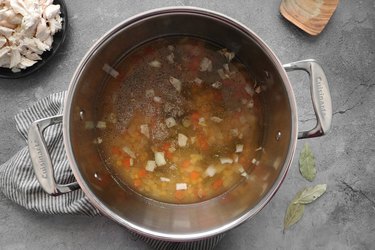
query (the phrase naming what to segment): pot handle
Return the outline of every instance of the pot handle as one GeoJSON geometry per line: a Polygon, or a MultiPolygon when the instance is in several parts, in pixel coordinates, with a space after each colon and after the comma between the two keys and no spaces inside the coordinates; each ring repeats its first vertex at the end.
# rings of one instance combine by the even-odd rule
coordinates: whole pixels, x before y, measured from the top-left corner
{"type": "Polygon", "coordinates": [[[51,158],[47,148],[46,141],[44,140],[43,133],[46,128],[52,125],[57,124],[62,122],[62,115],[55,116],[46,118],[33,122],[30,126],[28,132],[28,143],[29,151],[35,174],[40,184],[44,191],[51,195],[55,196],[70,192],[76,190],[80,188],[77,182],[67,184],[63,185],[61,184],[57,184],[55,179],[54,174],[53,166],[51,158]]]}
{"type": "Polygon", "coordinates": [[[321,66],[313,59],[309,59],[282,65],[287,72],[297,70],[302,70],[308,73],[310,77],[310,89],[312,102],[316,117],[317,124],[314,128],[308,131],[303,131],[298,133],[298,139],[303,139],[317,137],[324,135],[329,131],[331,127],[332,117],[332,103],[330,93],[326,76],[321,66]]]}

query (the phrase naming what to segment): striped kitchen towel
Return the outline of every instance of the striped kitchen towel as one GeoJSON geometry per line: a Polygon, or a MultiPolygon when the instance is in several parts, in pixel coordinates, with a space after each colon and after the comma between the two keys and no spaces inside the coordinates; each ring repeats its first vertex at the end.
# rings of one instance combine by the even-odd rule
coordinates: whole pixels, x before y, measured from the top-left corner
{"type": "MultiPolygon", "coordinates": [[[[89,201],[81,189],[59,196],[51,196],[44,192],[38,182],[34,173],[27,146],[26,146],[0,167],[0,189],[6,197],[27,209],[42,213],[51,214],[72,214],[93,216],[101,214],[89,201]]],[[[29,126],[35,121],[44,118],[57,115],[62,114],[65,92],[59,92],[42,99],[27,109],[21,112],[15,116],[17,130],[27,142],[27,134],[29,126]]],[[[54,167],[55,176],[57,183],[66,184],[76,181],[69,165],[64,150],[62,130],[62,123],[49,127],[45,130],[44,134],[54,167]]],[[[222,238],[224,234],[208,239],[194,242],[178,243],[168,242],[151,239],[131,232],[139,238],[143,240],[155,249],[213,249],[222,238]]]]}

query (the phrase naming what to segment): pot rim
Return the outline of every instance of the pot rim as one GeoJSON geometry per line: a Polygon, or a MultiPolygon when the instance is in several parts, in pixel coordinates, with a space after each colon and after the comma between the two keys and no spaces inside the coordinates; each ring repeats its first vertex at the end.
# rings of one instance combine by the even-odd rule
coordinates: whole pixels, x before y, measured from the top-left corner
{"type": "Polygon", "coordinates": [[[196,7],[178,6],[171,6],[169,7],[158,8],[143,12],[127,19],[118,24],[102,36],[89,50],[82,59],[75,72],[69,85],[64,105],[63,118],[63,136],[66,153],[68,160],[74,175],[79,185],[92,204],[103,214],[120,224],[136,232],[149,237],[162,240],[175,241],[190,241],[210,237],[227,231],[239,225],[256,214],[265,207],[279,189],[289,169],[294,156],[297,140],[298,129],[296,101],[291,84],[285,70],[280,61],[268,45],[257,35],[250,29],[238,21],[221,13],[214,11],[196,7]],[[279,175],[270,189],[267,193],[256,205],[241,216],[234,220],[217,228],[207,231],[198,233],[178,234],[163,233],[148,229],[130,222],[115,213],[101,202],[91,190],[83,178],[75,161],[70,138],[70,115],[72,100],[77,86],[77,82],[86,64],[97,49],[113,35],[125,27],[145,18],[157,15],[169,13],[186,13],[206,15],[223,21],[235,27],[250,36],[262,49],[276,67],[284,84],[285,89],[287,93],[291,111],[291,130],[290,141],[287,155],[279,175]]]}

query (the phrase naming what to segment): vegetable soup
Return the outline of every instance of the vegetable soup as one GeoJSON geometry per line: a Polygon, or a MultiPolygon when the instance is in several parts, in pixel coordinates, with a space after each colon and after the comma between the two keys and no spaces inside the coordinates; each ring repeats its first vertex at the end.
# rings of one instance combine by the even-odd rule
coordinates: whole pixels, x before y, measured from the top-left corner
{"type": "MultiPolygon", "coordinates": [[[[234,187],[244,178],[248,178],[252,170],[260,164],[257,159],[262,133],[261,86],[257,85],[247,69],[236,57],[234,53],[209,42],[194,37],[168,37],[149,42],[135,49],[123,58],[115,69],[106,64],[103,69],[110,75],[100,97],[97,121],[95,125],[97,134],[95,142],[108,169],[120,185],[126,185],[141,195],[163,202],[174,203],[193,203],[203,201],[219,195],[234,187]]],[[[87,124],[88,128],[94,124],[87,124]]]]}

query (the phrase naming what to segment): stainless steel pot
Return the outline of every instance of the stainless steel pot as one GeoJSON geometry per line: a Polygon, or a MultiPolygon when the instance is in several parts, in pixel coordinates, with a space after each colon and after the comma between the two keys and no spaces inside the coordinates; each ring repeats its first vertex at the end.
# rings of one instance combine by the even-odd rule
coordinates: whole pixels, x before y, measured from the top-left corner
{"type": "Polygon", "coordinates": [[[76,189],[80,187],[94,205],[105,215],[124,226],[141,234],[155,238],[173,241],[190,241],[212,236],[229,230],[255,215],[267,204],[278,189],[286,175],[294,155],[297,138],[301,139],[324,135],[330,129],[332,116],[331,100],[326,77],[321,67],[313,60],[305,60],[283,65],[271,50],[256,34],[240,23],[224,15],[207,10],[188,7],[158,9],[143,13],[124,21],[104,35],[88,52],[77,69],[71,82],[65,102],[63,118],[59,116],[37,121],[31,126],[29,133],[29,148],[36,175],[43,189],[51,195],[59,195],[76,189]],[[120,60],[135,47],[153,39],[173,35],[182,35],[199,37],[214,42],[235,52],[238,57],[251,71],[255,78],[262,82],[267,90],[262,93],[265,122],[263,133],[263,146],[267,153],[261,155],[262,171],[272,177],[271,184],[264,189],[261,197],[255,197],[250,193],[257,187],[252,186],[252,178],[241,182],[236,188],[220,196],[204,202],[185,205],[177,205],[162,203],[148,199],[129,190],[123,189],[111,179],[93,143],[94,131],[84,129],[84,122],[96,120],[97,98],[108,75],[102,69],[105,64],[115,67],[120,60]],[[70,165],[78,183],[61,185],[55,182],[53,168],[42,133],[45,127],[63,121],[64,143],[70,165]],[[316,127],[309,131],[298,132],[297,112],[294,94],[286,71],[303,70],[309,74],[311,95],[317,122],[316,127]]]}

